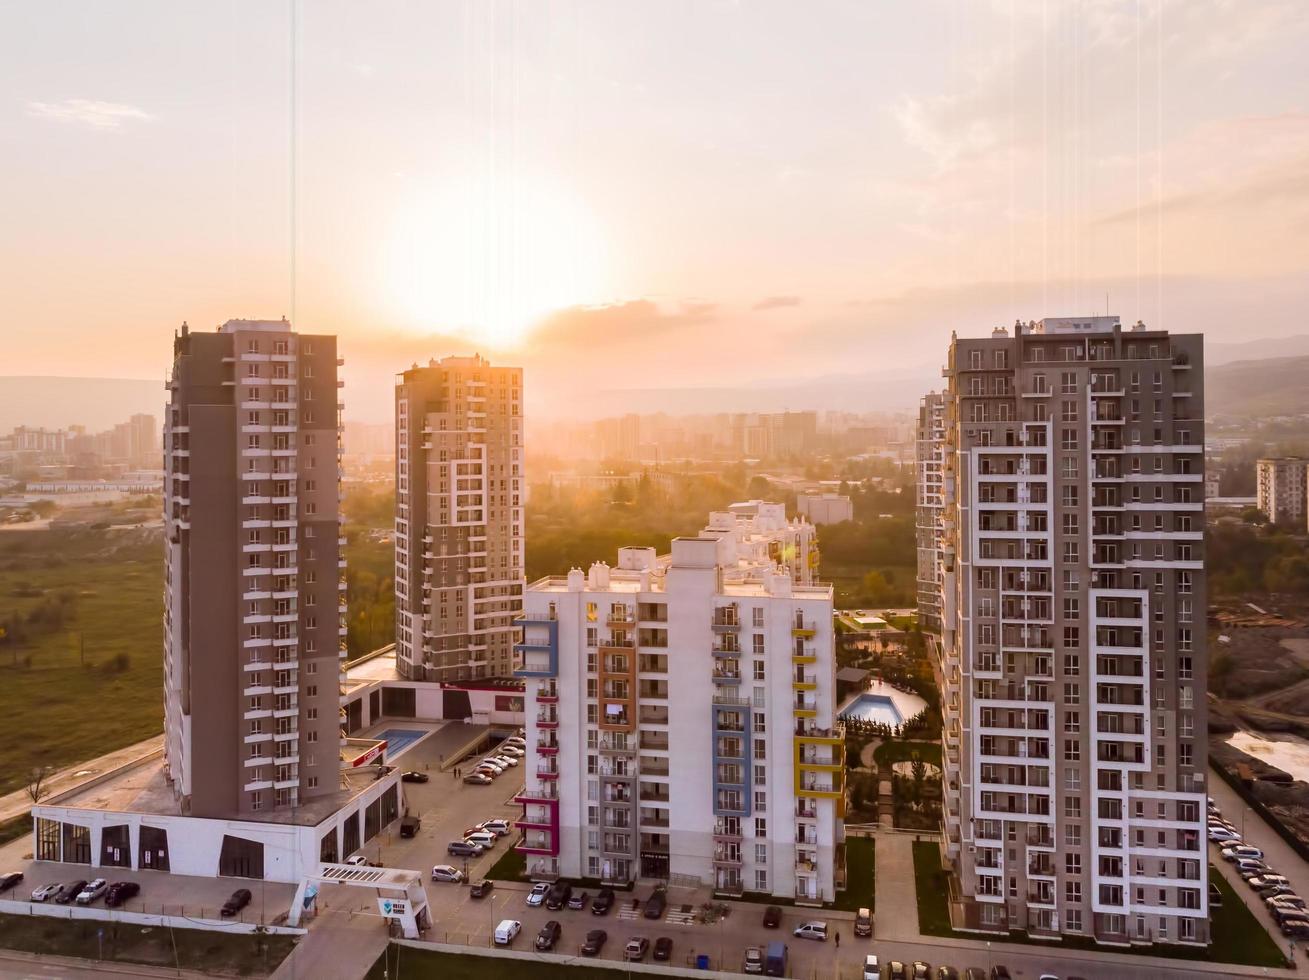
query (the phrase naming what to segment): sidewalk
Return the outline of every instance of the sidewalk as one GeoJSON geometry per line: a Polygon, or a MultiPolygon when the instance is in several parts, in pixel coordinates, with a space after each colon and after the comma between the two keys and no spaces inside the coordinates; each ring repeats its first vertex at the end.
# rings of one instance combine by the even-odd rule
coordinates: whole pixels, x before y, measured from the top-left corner
{"type": "MultiPolygon", "coordinates": [[[[71,765],[55,773],[45,781],[42,801],[69,791],[114,769],[124,766],[161,751],[163,747],[163,734],[124,747],[91,760],[71,765]]],[[[33,803],[25,787],[0,797],[0,823],[28,813],[33,803]]]]}

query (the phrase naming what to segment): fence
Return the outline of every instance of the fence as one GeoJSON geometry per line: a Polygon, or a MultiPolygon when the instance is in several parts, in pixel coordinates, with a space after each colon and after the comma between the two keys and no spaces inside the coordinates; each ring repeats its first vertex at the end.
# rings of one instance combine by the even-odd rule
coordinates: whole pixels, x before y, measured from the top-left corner
{"type": "Polygon", "coordinates": [[[1309,861],[1309,845],[1304,842],[1258,799],[1239,777],[1225,768],[1221,762],[1211,755],[1209,759],[1211,768],[1232,788],[1253,811],[1257,814],[1304,860],[1309,861]]]}
{"type": "MultiPolygon", "coordinates": [[[[131,902],[116,908],[88,905],[41,903],[11,900],[0,900],[0,912],[70,920],[92,920],[125,922],[143,925],[196,929],[233,933],[249,933],[262,932],[276,934],[303,935],[306,930],[279,925],[264,924],[247,909],[245,914],[223,919],[219,906],[147,905],[143,903],[131,902]]],[[[284,913],[277,918],[285,919],[284,913]]]]}

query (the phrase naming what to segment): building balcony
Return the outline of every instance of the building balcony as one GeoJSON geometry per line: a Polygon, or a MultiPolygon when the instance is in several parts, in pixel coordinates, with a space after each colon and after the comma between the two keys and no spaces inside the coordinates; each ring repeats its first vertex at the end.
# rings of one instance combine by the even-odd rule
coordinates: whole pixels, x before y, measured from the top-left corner
{"type": "Polygon", "coordinates": [[[541,779],[550,780],[557,780],[559,776],[559,766],[553,764],[538,764],[535,771],[537,777],[541,779]]]}
{"type": "Polygon", "coordinates": [[[743,864],[741,849],[722,846],[718,846],[714,848],[713,864],[718,866],[735,867],[739,867],[743,864]]]}
{"type": "Polygon", "coordinates": [[[737,685],[741,683],[741,673],[739,669],[727,669],[719,667],[713,670],[712,675],[714,682],[732,685],[737,685]]]}
{"type": "Polygon", "coordinates": [[[629,757],[635,754],[635,746],[629,742],[610,739],[601,739],[598,744],[598,750],[603,755],[629,757]]]}

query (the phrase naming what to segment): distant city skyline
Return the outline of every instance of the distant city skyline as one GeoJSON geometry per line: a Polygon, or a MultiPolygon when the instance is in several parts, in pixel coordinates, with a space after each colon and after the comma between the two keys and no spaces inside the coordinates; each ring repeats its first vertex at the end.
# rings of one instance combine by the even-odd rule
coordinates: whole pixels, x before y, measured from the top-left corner
{"type": "Polygon", "coordinates": [[[998,4],[703,4],[686,11],[631,3],[427,5],[399,10],[305,3],[180,7],[147,0],[105,8],[62,2],[0,10],[0,32],[23,40],[0,67],[5,218],[0,239],[7,321],[6,373],[163,378],[158,338],[185,320],[201,332],[234,315],[293,318],[296,329],[340,335],[356,418],[383,421],[394,374],[429,357],[473,353],[525,367],[525,403],[534,415],[596,414],[602,391],[738,388],[867,373],[871,399],[889,378],[911,374],[920,389],[917,374],[935,371],[950,330],[1057,313],[1112,312],[1155,328],[1206,332],[1209,343],[1295,333],[1309,293],[1302,229],[1309,219],[1308,9],[1296,2],[1107,2],[1088,5],[998,4]]]}

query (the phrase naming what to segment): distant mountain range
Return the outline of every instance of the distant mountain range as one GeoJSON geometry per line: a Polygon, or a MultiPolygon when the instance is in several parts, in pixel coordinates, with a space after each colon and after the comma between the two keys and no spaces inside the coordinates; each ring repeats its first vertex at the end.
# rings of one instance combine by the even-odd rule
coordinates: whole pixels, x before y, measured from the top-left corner
{"type": "Polygon", "coordinates": [[[1309,356],[1309,335],[1296,335],[1282,338],[1266,338],[1234,343],[1208,342],[1205,346],[1205,357],[1207,367],[1243,361],[1253,361],[1263,359],[1309,356]]]}
{"type": "Polygon", "coordinates": [[[151,414],[161,421],[166,394],[160,381],[124,379],[17,376],[0,377],[0,431],[8,432],[19,425],[48,428],[66,428],[72,425],[83,425],[91,432],[103,431],[137,413],[151,414]]]}
{"type": "Polygon", "coordinates": [[[1248,418],[1309,414],[1309,356],[1301,355],[1239,361],[1206,367],[1206,414],[1248,418]]]}

